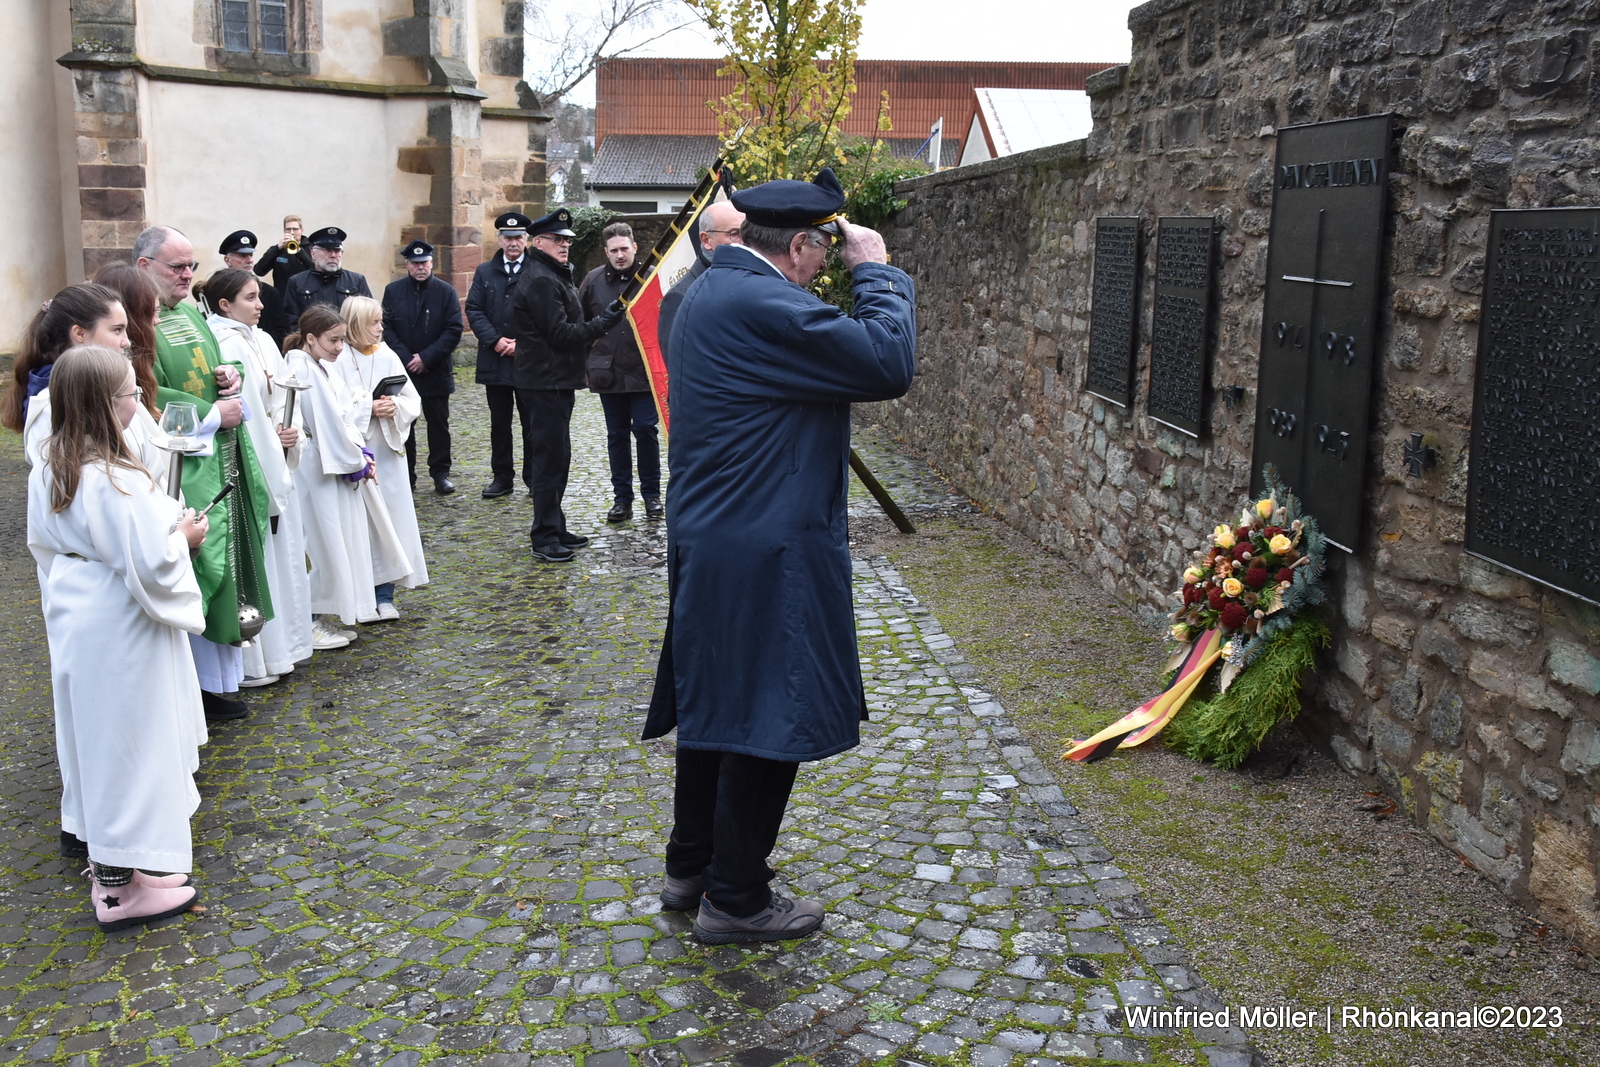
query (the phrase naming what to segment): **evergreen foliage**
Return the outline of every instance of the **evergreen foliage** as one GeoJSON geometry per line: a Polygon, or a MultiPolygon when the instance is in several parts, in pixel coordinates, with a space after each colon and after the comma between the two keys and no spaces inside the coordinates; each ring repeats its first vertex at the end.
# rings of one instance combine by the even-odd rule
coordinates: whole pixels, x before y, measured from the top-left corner
{"type": "Polygon", "coordinates": [[[1317,651],[1331,645],[1331,634],[1319,612],[1309,609],[1269,636],[1262,644],[1249,669],[1241,673],[1223,693],[1191,698],[1164,732],[1168,744],[1194,759],[1212,761],[1222,769],[1234,769],[1256,750],[1273,728],[1297,714],[1300,708],[1300,692],[1304,675],[1315,667],[1317,651]]]}

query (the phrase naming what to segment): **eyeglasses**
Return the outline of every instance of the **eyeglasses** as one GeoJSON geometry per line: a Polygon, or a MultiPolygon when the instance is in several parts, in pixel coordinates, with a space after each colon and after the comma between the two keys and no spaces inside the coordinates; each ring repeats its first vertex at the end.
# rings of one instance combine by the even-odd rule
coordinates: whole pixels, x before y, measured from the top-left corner
{"type": "Polygon", "coordinates": [[[187,263],[177,264],[156,260],[173,272],[178,274],[187,273],[191,274],[198,270],[199,263],[192,261],[187,263]]]}
{"type": "Polygon", "coordinates": [[[133,397],[138,397],[142,396],[142,391],[136,388],[135,390],[114,395],[113,399],[116,400],[133,397]]]}
{"type": "Polygon", "coordinates": [[[706,234],[738,235],[741,231],[739,227],[728,229],[704,229],[699,232],[706,234]]]}

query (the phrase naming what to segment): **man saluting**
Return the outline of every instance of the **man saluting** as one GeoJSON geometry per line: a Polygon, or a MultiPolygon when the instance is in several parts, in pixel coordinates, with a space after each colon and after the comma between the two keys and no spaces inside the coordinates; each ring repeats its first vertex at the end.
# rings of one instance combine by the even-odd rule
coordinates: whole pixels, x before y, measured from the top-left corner
{"type": "Polygon", "coordinates": [[[644,738],[658,737],[677,727],[675,823],[667,848],[663,903],[670,908],[699,908],[695,934],[709,944],[805,937],[822,925],[823,906],[772,892],[768,864],[798,766],[855,747],[866,711],[855,633],[845,516],[851,403],[889,400],[908,391],[915,365],[914,291],[910,276],[888,264],[881,236],[837,216],[845,197],[831,169],[811,183],[779,180],[733,194],[733,205],[745,213],[740,245],[717,247],[710,267],[687,291],[667,345],[672,423],[668,516],[671,609],[644,738]],[[853,275],[854,310],[849,316],[806,291],[835,241],[853,275]]]}

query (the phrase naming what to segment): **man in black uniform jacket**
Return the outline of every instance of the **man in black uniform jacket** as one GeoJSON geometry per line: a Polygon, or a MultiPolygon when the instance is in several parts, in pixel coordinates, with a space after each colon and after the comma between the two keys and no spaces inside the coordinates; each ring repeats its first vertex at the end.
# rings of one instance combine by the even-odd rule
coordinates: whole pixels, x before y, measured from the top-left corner
{"type": "Polygon", "coordinates": [[[322,303],[340,312],[344,300],[353,295],[372,296],[365,276],[342,268],[342,245],[348,234],[338,227],[326,227],[312,233],[307,240],[314,269],[294,275],[289,281],[284,297],[284,311],[292,328],[296,325],[301,314],[313,304],[322,303]]]}
{"type": "Polygon", "coordinates": [[[283,220],[284,233],[281,241],[261,253],[253,269],[257,276],[273,275],[271,284],[282,294],[286,291],[289,280],[295,275],[314,267],[303,240],[303,226],[301,218],[296,215],[288,215],[283,220]],[[283,246],[291,241],[301,246],[291,253],[283,246]]]}
{"type": "MultiPolygon", "coordinates": [[[[280,347],[287,334],[287,321],[284,314],[282,296],[278,289],[264,281],[258,282],[263,308],[258,326],[270,335],[280,347]]],[[[249,230],[238,230],[224,238],[218,249],[227,268],[247,270],[253,269],[259,239],[249,230]]]]}
{"type": "Polygon", "coordinates": [[[530,535],[533,558],[546,562],[569,562],[574,556],[573,549],[588,544],[588,538],[567,532],[561,504],[569,473],[571,449],[569,428],[576,390],[586,386],[585,364],[589,346],[623,318],[621,305],[612,304],[599,318],[585,322],[568,258],[572,236],[570,211],[561,208],[536,220],[530,228],[532,248],[513,299],[516,343],[514,377],[517,395],[529,411],[533,501],[536,514],[530,535]]]}
{"type": "Polygon", "coordinates": [[[513,372],[516,345],[513,320],[513,292],[527,261],[528,227],[533,223],[525,216],[515,211],[502,214],[495,221],[500,248],[492,259],[477,266],[465,303],[466,318],[478,344],[475,381],[485,387],[490,416],[491,482],[481,493],[485,499],[511,494],[514,480],[512,421],[513,406],[518,412],[523,444],[523,482],[531,488],[532,482],[528,408],[516,399],[513,372]]]}
{"type": "MultiPolygon", "coordinates": [[[[421,239],[410,242],[401,252],[407,262],[408,277],[388,284],[382,300],[385,341],[405,365],[422,401],[422,414],[427,423],[428,469],[437,493],[450,494],[456,489],[449,476],[452,463],[449,423],[449,395],[455,391],[453,353],[463,333],[460,299],[453,286],[432,275],[434,247],[421,239]]],[[[411,484],[416,482],[416,433],[414,424],[406,443],[411,484]]]]}

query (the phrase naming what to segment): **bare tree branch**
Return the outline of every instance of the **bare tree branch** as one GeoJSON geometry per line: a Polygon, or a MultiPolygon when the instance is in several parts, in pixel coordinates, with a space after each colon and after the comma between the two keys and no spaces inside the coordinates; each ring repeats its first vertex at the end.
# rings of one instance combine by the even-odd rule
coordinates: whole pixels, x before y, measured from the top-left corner
{"type": "Polygon", "coordinates": [[[525,80],[544,106],[549,106],[572,90],[606,60],[640,50],[664,36],[696,21],[679,0],[542,0],[525,7],[525,54],[527,58],[525,80]]]}

